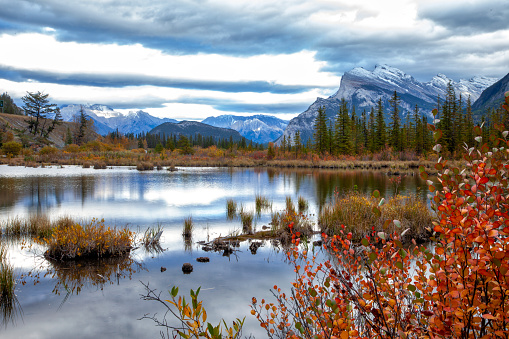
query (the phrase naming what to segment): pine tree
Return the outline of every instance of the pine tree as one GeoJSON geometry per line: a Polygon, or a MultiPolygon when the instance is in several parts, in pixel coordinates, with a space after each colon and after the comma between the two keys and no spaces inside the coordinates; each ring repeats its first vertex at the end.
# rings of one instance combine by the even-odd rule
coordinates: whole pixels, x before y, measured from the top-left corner
{"type": "Polygon", "coordinates": [[[300,131],[298,130],[297,130],[294,137],[294,148],[296,156],[298,156],[300,152],[302,147],[302,143],[300,135],[300,131]]]}
{"type": "Polygon", "coordinates": [[[368,128],[368,148],[369,152],[373,153],[375,152],[377,148],[376,135],[376,128],[375,109],[372,107],[370,111],[369,117],[368,128]]]}
{"type": "Polygon", "coordinates": [[[348,109],[346,100],[342,98],[339,111],[336,117],[335,124],[335,132],[334,136],[335,152],[339,154],[349,154],[353,151],[353,146],[351,120],[348,113],[348,109]]]}
{"type": "Polygon", "coordinates": [[[393,95],[389,101],[391,107],[390,126],[389,145],[392,146],[393,150],[398,151],[402,150],[400,139],[400,126],[399,107],[400,99],[395,90],[393,95]]]}
{"type": "Polygon", "coordinates": [[[376,136],[376,151],[379,151],[385,148],[386,142],[386,127],[384,117],[384,112],[383,106],[382,99],[380,98],[377,103],[376,116],[376,128],[375,126],[376,133],[375,138],[376,136]]]}
{"type": "Polygon", "coordinates": [[[79,114],[75,119],[75,121],[78,125],[78,130],[76,134],[76,144],[80,145],[85,142],[85,138],[90,121],[89,117],[86,113],[84,108],[83,105],[80,105],[80,109],[79,114]]]}
{"type": "Polygon", "coordinates": [[[50,103],[48,99],[49,94],[44,94],[40,92],[34,93],[28,91],[26,96],[22,97],[22,101],[24,102],[23,111],[24,109],[26,115],[30,116],[28,123],[28,128],[30,132],[35,136],[38,132],[42,137],[47,131],[45,128],[46,119],[56,114],[59,110],[56,104],[50,103]],[[41,122],[44,126],[40,127],[41,122]]]}
{"type": "Polygon", "coordinates": [[[327,123],[327,119],[325,109],[323,106],[318,109],[318,114],[315,120],[314,129],[314,149],[316,153],[320,154],[324,154],[327,149],[328,130],[327,123]]]}

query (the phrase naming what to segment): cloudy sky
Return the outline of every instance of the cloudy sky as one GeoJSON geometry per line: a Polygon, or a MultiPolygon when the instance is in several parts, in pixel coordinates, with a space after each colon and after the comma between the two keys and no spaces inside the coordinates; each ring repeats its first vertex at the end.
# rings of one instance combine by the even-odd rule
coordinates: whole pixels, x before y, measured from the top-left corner
{"type": "Polygon", "coordinates": [[[384,63],[400,69],[421,81],[428,81],[439,72],[455,80],[472,78],[475,74],[502,78],[509,70],[509,0],[175,0],[0,0],[0,92],[7,92],[21,105],[20,99],[28,90],[49,93],[52,102],[62,105],[70,103],[102,103],[121,111],[142,109],[154,115],[182,119],[200,120],[208,116],[226,114],[269,114],[288,119],[304,111],[316,98],[332,95],[338,89],[342,74],[357,66],[372,70],[376,64],[384,63]]]}

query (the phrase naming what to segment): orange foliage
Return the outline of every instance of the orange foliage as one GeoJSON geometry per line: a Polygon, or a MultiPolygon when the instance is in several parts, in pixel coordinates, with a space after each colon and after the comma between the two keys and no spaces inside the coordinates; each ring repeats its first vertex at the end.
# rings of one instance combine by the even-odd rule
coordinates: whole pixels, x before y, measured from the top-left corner
{"type": "MultiPolygon", "coordinates": [[[[438,183],[428,180],[433,209],[437,212],[437,220],[429,227],[433,234],[429,246],[417,246],[415,240],[409,249],[401,243],[399,233],[389,234],[382,232],[363,238],[360,245],[352,242],[352,234],[343,230],[330,238],[322,234],[330,259],[320,263],[315,256],[308,257],[308,252],[299,250],[299,233],[293,235],[293,246],[287,253],[288,259],[294,266],[297,277],[288,295],[275,285],[273,293],[277,302],[252,299],[252,314],[256,316],[269,337],[288,338],[509,338],[509,152],[508,132],[499,124],[497,133],[489,139],[496,145],[491,150],[482,138],[482,128],[475,128],[477,146],[465,150],[465,163],[462,169],[448,166],[447,162],[439,157],[435,166],[438,171],[438,183]]],[[[431,125],[436,142],[443,134],[431,125]]],[[[504,107],[509,114],[509,92],[504,107]]],[[[426,180],[428,176],[422,166],[421,177],[426,180]]],[[[438,154],[442,148],[438,143],[434,149],[438,154]]],[[[401,223],[394,219],[394,225],[401,228],[401,223]]]]}

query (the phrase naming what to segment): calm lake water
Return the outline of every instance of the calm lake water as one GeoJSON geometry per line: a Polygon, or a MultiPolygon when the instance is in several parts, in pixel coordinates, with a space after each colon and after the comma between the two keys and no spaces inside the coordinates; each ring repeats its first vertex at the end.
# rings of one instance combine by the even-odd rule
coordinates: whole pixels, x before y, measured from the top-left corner
{"type": "MultiPolygon", "coordinates": [[[[8,256],[18,278],[16,290],[22,313],[0,330],[0,338],[158,338],[160,329],[151,320],[137,320],[144,315],[157,313],[160,319],[165,311],[159,304],[141,300],[140,295],[145,293],[142,282],[168,296],[167,290],[176,284],[182,294],[202,286],[201,296],[211,322],[217,323],[221,317],[230,322],[237,317],[246,317],[245,335],[253,334],[257,338],[267,337],[255,318],[249,314],[251,297],[272,299],[270,289],[275,284],[288,289],[294,277],[293,268],[285,262],[283,252],[266,241],[254,256],[248,249],[249,243],[242,243],[238,251],[228,257],[216,252],[204,252],[196,241],[206,241],[242,230],[240,220],[226,220],[226,201],[231,198],[248,211],[254,211],[256,195],[266,196],[272,203],[272,211],[279,211],[285,209],[285,199],[289,195],[295,203],[300,195],[309,201],[309,216],[314,222],[321,207],[333,200],[335,190],[341,192],[355,188],[362,192],[371,192],[377,188],[383,196],[393,196],[395,187],[384,172],[351,171],[196,168],[181,168],[178,172],[160,171],[140,172],[128,167],[99,170],[68,166],[64,168],[25,168],[0,165],[0,222],[16,216],[46,215],[53,219],[59,216],[70,216],[76,219],[104,218],[106,225],[126,226],[141,234],[149,227],[160,225],[164,230],[161,241],[162,252],[148,252],[142,248],[134,250],[129,261],[114,261],[64,266],[46,261],[42,256],[44,249],[36,246],[26,249],[18,242],[1,240],[10,247],[8,256]],[[181,235],[184,218],[193,217],[195,227],[192,242],[185,244],[181,235]],[[186,276],[180,268],[187,262],[194,264],[194,271],[186,276]],[[198,263],[195,258],[208,255],[210,263],[198,263]],[[32,276],[20,279],[30,272],[32,276]]],[[[397,192],[426,195],[425,183],[417,176],[407,175],[402,180],[397,192]]],[[[254,221],[255,229],[259,230],[270,222],[271,211],[266,211],[254,221]]]]}

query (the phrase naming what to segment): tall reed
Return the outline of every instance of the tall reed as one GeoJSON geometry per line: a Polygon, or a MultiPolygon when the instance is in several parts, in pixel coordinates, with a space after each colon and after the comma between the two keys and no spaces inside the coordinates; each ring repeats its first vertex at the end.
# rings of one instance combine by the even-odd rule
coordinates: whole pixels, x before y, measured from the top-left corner
{"type": "Polygon", "coordinates": [[[270,209],[272,206],[271,202],[268,199],[268,198],[258,194],[255,197],[255,209],[257,214],[259,214],[264,210],[270,209]]]}
{"type": "Polygon", "coordinates": [[[243,231],[247,233],[252,233],[252,225],[254,217],[254,213],[250,212],[245,212],[243,211],[240,215],[243,231]]]}
{"type": "Polygon", "coordinates": [[[300,196],[298,198],[298,209],[299,213],[303,213],[307,211],[309,207],[309,203],[308,202],[304,197],[300,196]]]}
{"type": "Polygon", "coordinates": [[[228,199],[226,203],[227,207],[227,216],[228,220],[232,220],[235,218],[237,211],[237,203],[232,199],[228,199]]]}
{"type": "Polygon", "coordinates": [[[184,222],[183,232],[182,235],[186,238],[191,238],[193,233],[194,225],[193,221],[192,216],[190,216],[186,218],[185,217],[184,222]]]}
{"type": "Polygon", "coordinates": [[[0,312],[2,315],[2,321],[5,326],[10,321],[14,321],[14,318],[20,309],[19,302],[15,293],[16,284],[13,266],[8,263],[7,258],[7,249],[4,245],[0,244],[0,312]]]}

